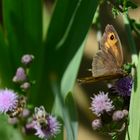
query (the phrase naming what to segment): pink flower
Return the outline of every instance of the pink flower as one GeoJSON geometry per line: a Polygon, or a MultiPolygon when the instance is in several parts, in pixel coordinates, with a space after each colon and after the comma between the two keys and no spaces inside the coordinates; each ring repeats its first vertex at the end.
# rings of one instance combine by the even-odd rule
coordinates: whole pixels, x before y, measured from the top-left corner
{"type": "Polygon", "coordinates": [[[13,91],[9,89],[3,89],[1,90],[0,91],[0,113],[5,113],[14,109],[15,107],[16,109],[16,105],[18,101],[18,97],[16,93],[13,91]]]}
{"type": "Polygon", "coordinates": [[[99,92],[99,94],[98,95],[94,95],[94,98],[90,98],[92,99],[90,110],[91,108],[92,112],[98,116],[99,116],[105,112],[110,112],[113,108],[114,110],[114,105],[113,107],[112,102],[108,97],[108,93],[105,94],[104,92],[99,92]]]}
{"type": "Polygon", "coordinates": [[[30,54],[26,54],[22,56],[21,60],[22,64],[27,65],[29,65],[31,62],[32,64],[32,62],[34,58],[34,56],[30,54]]]}
{"type": "Polygon", "coordinates": [[[40,107],[35,109],[35,117],[36,117],[34,121],[33,120],[34,126],[34,128],[36,131],[35,135],[39,136],[38,137],[43,139],[44,137],[47,140],[50,138],[55,137],[60,131],[60,126],[61,126],[60,124],[55,117],[48,114],[47,113],[45,110],[43,106],[40,107]]]}
{"type": "Polygon", "coordinates": [[[92,121],[92,128],[95,130],[99,129],[103,126],[102,125],[101,119],[98,119],[98,118],[92,121]]]}
{"type": "Polygon", "coordinates": [[[19,67],[16,72],[15,76],[13,78],[13,82],[23,82],[27,80],[27,76],[25,70],[23,69],[25,68],[19,67]]]}

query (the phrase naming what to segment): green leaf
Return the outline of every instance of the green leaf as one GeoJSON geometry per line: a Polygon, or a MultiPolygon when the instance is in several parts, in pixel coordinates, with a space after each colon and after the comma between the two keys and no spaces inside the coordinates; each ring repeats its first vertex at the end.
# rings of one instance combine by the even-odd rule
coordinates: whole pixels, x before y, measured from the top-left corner
{"type": "Polygon", "coordinates": [[[8,45],[10,46],[11,58],[13,61],[13,65],[17,66],[19,64],[21,55],[24,53],[29,53],[38,54],[39,48],[41,47],[42,39],[42,4],[41,0],[23,0],[25,1],[19,0],[12,0],[14,1],[8,0],[3,0],[3,10],[4,28],[5,32],[6,30],[8,41],[8,45]]]}
{"type": "Polygon", "coordinates": [[[53,109],[55,109],[55,114],[59,114],[64,120],[64,124],[66,128],[66,134],[68,140],[77,140],[77,122],[76,111],[74,112],[71,111],[71,105],[74,111],[76,107],[69,103],[67,107],[65,107],[67,103],[65,104],[64,100],[69,100],[73,103],[70,98],[68,93],[72,91],[77,74],[81,59],[83,52],[84,41],[88,32],[89,28],[92,23],[92,20],[98,5],[98,1],[88,0],[71,1],[71,0],[66,1],[64,0],[58,0],[56,4],[51,22],[49,27],[46,41],[45,46],[45,57],[43,73],[42,78],[42,82],[40,89],[43,89],[44,94],[40,95],[40,98],[43,97],[42,103],[46,104],[45,103],[53,101],[52,97],[54,92],[55,98],[55,105],[53,109]],[[74,123],[73,120],[73,116],[75,116],[74,123]],[[43,79],[47,79],[46,81],[43,79]]]}
{"type": "Polygon", "coordinates": [[[79,0],[73,0],[75,1],[67,0],[58,0],[55,7],[51,20],[47,35],[46,46],[48,50],[48,46],[51,50],[52,49],[56,48],[57,44],[61,41],[65,34],[66,30],[67,30],[72,18],[78,3],[79,3],[79,0]]]}
{"type": "Polygon", "coordinates": [[[129,0],[127,0],[126,5],[127,9],[129,7],[133,9],[136,9],[138,6],[133,2],[129,0]]]}
{"type": "Polygon", "coordinates": [[[65,125],[67,133],[67,140],[76,140],[78,135],[78,124],[77,115],[77,111],[75,105],[75,103],[72,96],[72,93],[69,92],[67,95],[67,96],[65,100],[65,105],[66,109],[64,111],[63,118],[64,116],[65,125]],[[72,131],[69,131],[70,130],[72,131]]]}
{"type": "MultiPolygon", "coordinates": [[[[64,122],[64,125],[66,129],[67,135],[67,140],[75,140],[77,139],[78,131],[78,127],[77,112],[75,103],[71,92],[69,92],[68,94],[67,92],[67,97],[65,99],[65,103],[64,100],[63,101],[62,97],[59,93],[56,95],[54,108],[53,109],[53,113],[58,114],[56,115],[60,115],[64,122]]],[[[59,140],[62,140],[62,132],[60,136],[55,139],[59,140]]]]}
{"type": "Polygon", "coordinates": [[[136,71],[137,72],[135,78],[132,92],[131,97],[130,107],[129,114],[129,120],[128,133],[126,135],[126,140],[138,140],[140,139],[140,111],[139,113],[138,108],[140,105],[140,79],[139,81],[140,77],[140,72],[139,74],[140,68],[140,56],[139,59],[136,71]],[[130,136],[130,139],[129,138],[130,136]]]}
{"type": "Polygon", "coordinates": [[[11,63],[9,55],[9,51],[8,50],[9,48],[7,44],[6,43],[6,39],[5,41],[4,34],[1,26],[0,29],[0,70],[1,84],[0,86],[3,86],[4,87],[8,85],[10,86],[11,79],[12,73],[13,72],[9,69],[12,69],[11,63]],[[5,71],[8,70],[8,71],[5,75],[5,71]]]}
{"type": "Polygon", "coordinates": [[[85,43],[84,42],[77,52],[73,58],[70,62],[65,71],[62,78],[61,83],[61,92],[63,93],[64,99],[67,95],[67,93],[73,90],[73,87],[75,83],[75,78],[76,80],[78,70],[81,60],[82,54],[84,47],[85,43]]]}
{"type": "Polygon", "coordinates": [[[35,84],[30,92],[30,95],[34,92],[33,96],[30,96],[30,102],[38,104],[36,102],[36,100],[38,100],[39,87],[40,81],[40,77],[42,74],[43,60],[44,56],[43,53],[44,49],[42,39],[43,41],[42,24],[42,1],[40,0],[12,0],[14,1],[8,0],[3,0],[3,10],[4,26],[4,30],[6,33],[7,40],[9,47],[9,54],[11,62],[11,64],[13,68],[13,75],[15,74],[16,68],[20,66],[20,60],[22,55],[26,53],[27,54],[32,54],[35,56],[35,60],[33,64],[32,65],[30,72],[30,77],[31,79],[36,81],[36,84],[35,84]]]}
{"type": "Polygon", "coordinates": [[[0,128],[0,136],[1,140],[23,140],[23,139],[19,131],[17,130],[19,129],[16,129],[9,124],[7,122],[7,117],[6,117],[2,115],[0,115],[0,125],[1,123],[0,128]]]}

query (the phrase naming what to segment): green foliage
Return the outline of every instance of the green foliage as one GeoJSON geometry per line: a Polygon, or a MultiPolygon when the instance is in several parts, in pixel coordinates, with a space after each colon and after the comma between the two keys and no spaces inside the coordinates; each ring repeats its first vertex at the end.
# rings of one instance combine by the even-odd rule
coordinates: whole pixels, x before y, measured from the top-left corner
{"type": "MultiPolygon", "coordinates": [[[[98,5],[98,0],[95,1],[91,0],[77,0],[73,1],[69,0],[58,0],[55,6],[45,41],[43,40],[42,13],[43,4],[41,0],[32,0],[28,1],[16,0],[11,1],[9,0],[2,0],[3,10],[3,25],[0,29],[0,55],[1,57],[0,74],[2,81],[2,87],[14,87],[11,81],[16,69],[19,65],[21,56],[25,53],[30,53],[35,56],[35,60],[33,65],[30,71],[30,78],[36,81],[36,83],[30,91],[29,95],[29,103],[34,106],[43,105],[47,108],[48,111],[51,111],[53,106],[53,113],[57,114],[62,120],[66,128],[67,140],[77,140],[78,119],[77,121],[76,107],[72,95],[72,91],[75,81],[80,63],[83,51],[85,39],[92,21],[95,12],[98,5]],[[10,72],[6,72],[7,68],[10,72]],[[3,59],[5,60],[3,63],[3,59]]],[[[19,132],[15,132],[17,131],[9,125],[6,125],[5,134],[0,127],[0,132],[4,134],[3,140],[13,140],[28,139],[33,140],[38,138],[32,137],[25,137],[21,136],[19,132]],[[12,132],[17,133],[15,137],[8,137],[12,132]]],[[[62,140],[63,132],[55,139],[62,140]]],[[[1,122],[4,120],[0,120],[0,124],[1,122]]]]}
{"type": "Polygon", "coordinates": [[[138,110],[138,106],[140,105],[139,98],[140,100],[140,85],[139,87],[140,83],[140,79],[139,81],[140,75],[138,71],[140,71],[140,58],[138,61],[138,66],[136,70],[136,73],[134,82],[133,89],[132,93],[130,106],[129,121],[128,131],[126,135],[126,140],[139,140],[140,138],[140,114],[138,110]]]}

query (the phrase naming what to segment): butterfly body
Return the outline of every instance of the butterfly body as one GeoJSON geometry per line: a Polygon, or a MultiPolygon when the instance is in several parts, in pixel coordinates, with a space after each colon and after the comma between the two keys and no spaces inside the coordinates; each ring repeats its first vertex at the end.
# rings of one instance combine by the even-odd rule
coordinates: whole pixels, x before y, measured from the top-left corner
{"type": "Polygon", "coordinates": [[[90,77],[79,79],[80,84],[81,83],[85,83],[96,82],[102,80],[106,80],[119,78],[124,76],[128,74],[127,73],[123,71],[122,67],[123,65],[123,53],[121,43],[117,33],[112,25],[107,25],[105,29],[105,31],[102,37],[100,42],[99,43],[99,48],[100,48],[93,59],[92,64],[92,68],[91,73],[92,71],[92,77],[90,77]]]}

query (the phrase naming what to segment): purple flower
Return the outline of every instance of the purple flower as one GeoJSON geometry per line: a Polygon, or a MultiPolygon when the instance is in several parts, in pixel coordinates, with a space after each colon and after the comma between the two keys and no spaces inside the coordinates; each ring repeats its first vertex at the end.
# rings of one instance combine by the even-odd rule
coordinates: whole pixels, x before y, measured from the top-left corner
{"type": "Polygon", "coordinates": [[[125,116],[124,112],[120,110],[118,110],[114,112],[112,117],[113,121],[118,121],[122,120],[125,116]]]}
{"type": "Polygon", "coordinates": [[[19,67],[16,72],[16,74],[13,78],[13,82],[24,82],[27,78],[26,72],[25,72],[24,68],[20,67],[19,67]]]}
{"type": "Polygon", "coordinates": [[[21,59],[21,63],[25,65],[29,65],[31,62],[32,64],[32,62],[34,58],[34,56],[30,54],[27,54],[23,55],[21,59]]]}
{"type": "Polygon", "coordinates": [[[52,137],[55,137],[60,131],[60,126],[61,126],[60,124],[55,117],[48,114],[46,112],[43,106],[39,107],[41,108],[36,108],[35,111],[34,129],[36,130],[35,136],[36,134],[38,137],[44,139],[42,138],[48,139],[52,137]]]}
{"type": "Polygon", "coordinates": [[[103,126],[102,125],[101,119],[96,119],[92,121],[92,128],[95,130],[99,129],[103,126]]]}
{"type": "Polygon", "coordinates": [[[90,110],[91,108],[92,112],[98,116],[99,116],[105,112],[109,112],[113,110],[114,108],[113,104],[112,106],[112,102],[108,97],[108,93],[105,94],[104,92],[99,92],[99,94],[98,95],[94,95],[94,98],[90,98],[92,99],[90,110]]]}
{"type": "Polygon", "coordinates": [[[132,84],[133,82],[131,77],[129,76],[122,78],[116,81],[112,89],[116,90],[114,91],[117,92],[119,95],[124,96],[130,96],[132,88],[132,84]]]}
{"type": "Polygon", "coordinates": [[[5,113],[14,109],[14,107],[15,109],[18,101],[18,97],[17,95],[14,91],[7,89],[3,89],[1,90],[0,91],[0,113],[5,113]]]}

